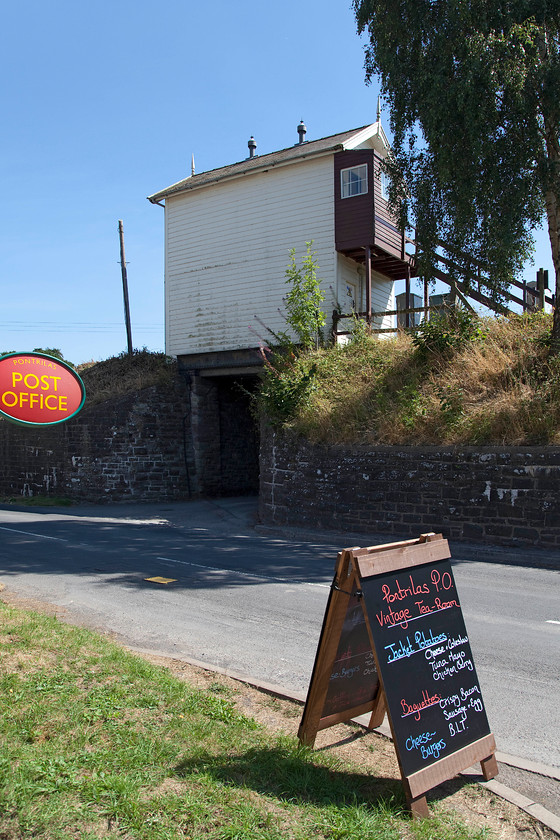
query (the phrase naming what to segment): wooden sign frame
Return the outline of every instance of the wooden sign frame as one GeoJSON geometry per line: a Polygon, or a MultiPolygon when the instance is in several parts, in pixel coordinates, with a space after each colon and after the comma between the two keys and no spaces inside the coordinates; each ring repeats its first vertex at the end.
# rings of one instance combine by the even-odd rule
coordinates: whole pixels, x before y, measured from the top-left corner
{"type": "MultiPolygon", "coordinates": [[[[354,549],[347,549],[338,554],[334,578],[328,601],[307,699],[298,733],[300,743],[313,747],[318,731],[340,723],[345,723],[360,715],[371,713],[368,729],[372,729],[381,724],[385,714],[384,698],[377,679],[372,691],[372,697],[364,702],[347,704],[330,714],[324,714],[328,690],[338,650],[349,601],[355,591],[359,591],[359,583],[355,563],[351,563],[354,549]]],[[[366,614],[362,612],[364,624],[367,628],[366,614]]]]}
{"type": "MultiPolygon", "coordinates": [[[[364,597],[360,598],[363,615],[377,672],[373,679],[372,698],[359,705],[353,705],[350,697],[349,702],[333,714],[324,713],[329,684],[334,674],[343,626],[349,598],[363,596],[363,590],[383,574],[397,574],[429,564],[436,564],[451,557],[448,542],[439,534],[424,534],[417,539],[371,547],[346,549],[338,555],[334,578],[325,615],[307,699],[298,734],[301,743],[313,746],[318,730],[346,721],[371,711],[368,729],[379,726],[387,712],[408,807],[416,818],[428,816],[426,792],[479,761],[485,781],[495,777],[498,771],[495,755],[495,739],[490,731],[416,771],[407,773],[403,765],[397,721],[392,713],[386,689],[390,689],[387,661],[376,647],[364,597]]],[[[459,609],[458,613],[462,622],[459,602],[453,602],[459,609]]],[[[485,729],[487,724],[484,713],[485,729]]]]}

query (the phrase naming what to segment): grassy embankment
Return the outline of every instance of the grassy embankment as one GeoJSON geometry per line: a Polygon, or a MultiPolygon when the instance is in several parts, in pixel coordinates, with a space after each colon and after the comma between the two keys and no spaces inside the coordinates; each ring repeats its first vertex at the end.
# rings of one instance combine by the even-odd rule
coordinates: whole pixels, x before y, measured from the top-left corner
{"type": "Polygon", "coordinates": [[[530,316],[476,319],[462,312],[458,321],[433,322],[414,336],[404,334],[386,341],[368,337],[360,327],[351,343],[304,355],[274,373],[269,369],[265,385],[264,409],[313,442],[381,444],[472,444],[477,445],[560,444],[560,358],[551,355],[547,342],[551,327],[551,317],[540,313],[530,316]],[[305,380],[296,396],[284,386],[287,379],[298,383],[310,369],[313,373],[308,386],[305,380]]]}
{"type": "MultiPolygon", "coordinates": [[[[233,683],[216,677],[203,688],[192,687],[163,668],[131,654],[90,631],[70,627],[54,618],[0,603],[1,705],[2,726],[0,828],[1,840],[38,837],[48,840],[96,840],[101,837],[138,838],[142,840],[281,840],[319,838],[354,840],[480,840],[496,836],[487,827],[494,797],[477,787],[459,787],[464,800],[473,804],[464,822],[451,807],[435,801],[433,819],[414,824],[406,814],[400,783],[376,765],[376,749],[381,758],[383,738],[369,734],[367,746],[353,740],[350,748],[372,759],[352,764],[332,751],[318,752],[299,748],[293,735],[269,729],[238,711],[233,683]]],[[[499,803],[494,815],[500,837],[517,837],[516,828],[499,803]]],[[[532,823],[525,817],[523,837],[537,837],[532,823]]],[[[289,723],[295,733],[299,711],[295,705],[289,723]]]]}
{"type": "Polygon", "coordinates": [[[99,362],[88,362],[78,366],[77,371],[83,380],[86,390],[86,407],[155,385],[163,385],[170,384],[176,374],[177,366],[175,361],[163,353],[156,353],[145,350],[135,350],[133,354],[124,353],[99,362]]]}

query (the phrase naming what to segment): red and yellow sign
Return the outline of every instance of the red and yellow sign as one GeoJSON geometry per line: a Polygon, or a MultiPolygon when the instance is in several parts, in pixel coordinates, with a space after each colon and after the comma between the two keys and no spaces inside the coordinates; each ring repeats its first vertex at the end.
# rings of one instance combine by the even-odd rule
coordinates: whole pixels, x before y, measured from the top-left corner
{"type": "Polygon", "coordinates": [[[0,414],[12,421],[22,425],[43,426],[64,422],[77,414],[83,406],[85,399],[85,388],[80,377],[68,364],[48,355],[40,353],[13,353],[0,357],[0,414]]]}

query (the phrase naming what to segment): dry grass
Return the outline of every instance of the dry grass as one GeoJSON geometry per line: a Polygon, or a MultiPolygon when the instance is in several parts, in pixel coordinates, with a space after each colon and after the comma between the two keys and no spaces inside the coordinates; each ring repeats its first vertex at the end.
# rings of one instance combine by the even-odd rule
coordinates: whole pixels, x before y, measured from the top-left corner
{"type": "Polygon", "coordinates": [[[88,406],[111,399],[117,396],[138,391],[151,386],[169,384],[176,374],[176,362],[163,353],[155,353],[145,350],[139,350],[130,355],[124,353],[118,356],[96,363],[89,362],[79,367],[78,371],[84,382],[86,389],[88,406]]]}
{"type": "Polygon", "coordinates": [[[482,319],[477,326],[477,334],[444,352],[428,350],[408,335],[401,335],[393,340],[380,341],[362,336],[349,346],[321,351],[317,356],[317,385],[310,402],[290,424],[294,430],[315,442],[385,444],[478,444],[511,445],[560,443],[560,359],[551,355],[547,345],[551,324],[550,316],[537,315],[482,319]]]}

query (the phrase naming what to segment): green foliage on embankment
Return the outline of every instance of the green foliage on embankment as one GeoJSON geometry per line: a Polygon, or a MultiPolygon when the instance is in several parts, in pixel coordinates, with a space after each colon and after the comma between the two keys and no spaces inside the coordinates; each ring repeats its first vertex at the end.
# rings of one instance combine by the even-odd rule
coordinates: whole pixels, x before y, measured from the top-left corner
{"type": "Polygon", "coordinates": [[[541,313],[503,318],[479,318],[462,310],[431,322],[414,334],[402,333],[395,338],[379,339],[358,328],[350,344],[298,353],[265,370],[259,407],[277,424],[286,426],[314,442],[380,444],[444,444],[483,445],[560,444],[560,358],[550,352],[551,316],[541,313]],[[297,393],[297,385],[302,399],[281,401],[284,395],[297,393]]]}

